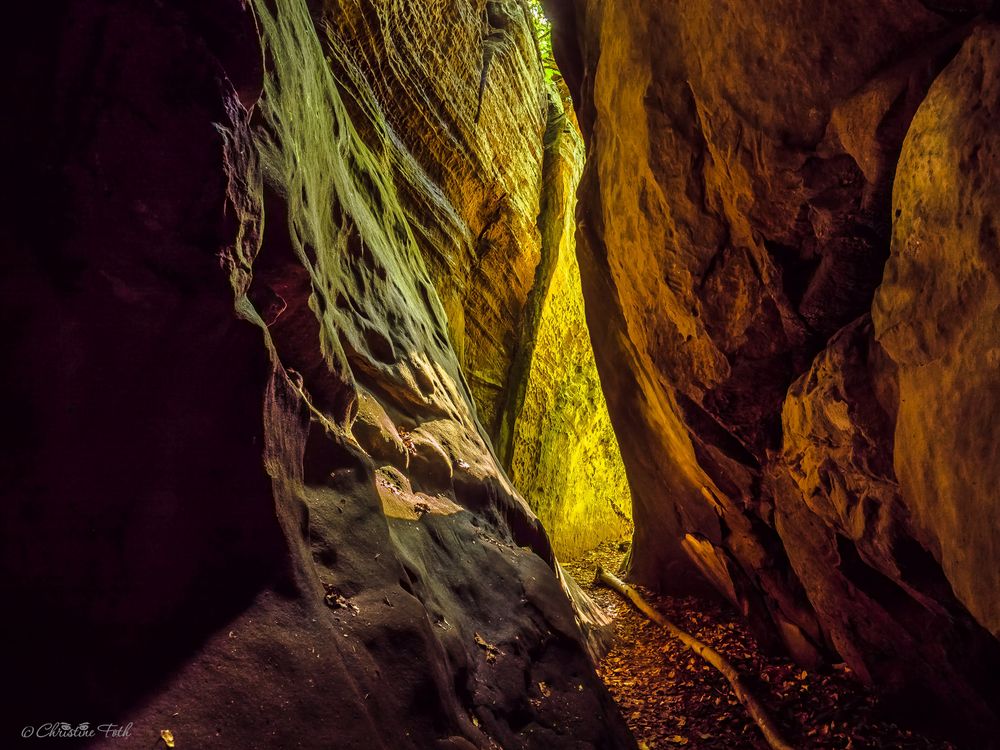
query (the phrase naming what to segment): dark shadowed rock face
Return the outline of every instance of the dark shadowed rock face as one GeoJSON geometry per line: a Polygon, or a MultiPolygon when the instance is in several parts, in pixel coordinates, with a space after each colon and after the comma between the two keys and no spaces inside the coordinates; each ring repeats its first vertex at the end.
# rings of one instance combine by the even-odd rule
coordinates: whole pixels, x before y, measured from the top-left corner
{"type": "MultiPolygon", "coordinates": [[[[91,1],[13,12],[16,97],[26,105],[3,113],[4,146],[13,150],[3,257],[3,316],[13,324],[3,380],[9,403],[2,547],[3,583],[14,662],[3,736],[42,721],[134,722],[133,742],[151,747],[162,729],[171,729],[180,748],[631,747],[632,741],[592,669],[577,619],[560,585],[545,533],[498,466],[477,415],[425,253],[434,240],[414,218],[419,197],[443,207],[461,186],[450,179],[404,172],[436,160],[394,131],[377,66],[338,87],[333,72],[347,69],[341,41],[324,30],[345,12],[331,2],[313,16],[304,1],[136,4],[91,1]]],[[[544,112],[527,106],[540,75],[527,61],[524,18],[511,27],[514,42],[495,54],[493,74],[523,89],[521,98],[484,97],[480,137],[498,142],[540,134],[544,112]],[[501,133],[497,106],[511,108],[501,133]]],[[[478,39],[481,3],[454,3],[462,38],[478,39]]],[[[364,8],[367,24],[390,21],[390,12],[420,14],[422,3],[364,8]]],[[[460,148],[437,165],[443,173],[475,172],[473,157],[460,148]]],[[[487,215],[495,208],[471,194],[460,210],[487,215]]],[[[519,177],[499,170],[497,179],[538,183],[537,164],[519,177]]],[[[395,64],[418,57],[403,38],[395,64]]],[[[447,110],[445,94],[427,88],[428,100],[447,110]]],[[[470,280],[467,257],[452,259],[470,280]]]]}
{"type": "Polygon", "coordinates": [[[922,715],[958,716],[979,747],[994,741],[998,720],[998,565],[996,372],[997,244],[990,219],[996,184],[992,115],[996,106],[994,34],[977,15],[990,3],[846,2],[641,3],[637,0],[548,2],[559,33],[555,50],[573,90],[589,150],[580,196],[579,253],[588,315],[601,374],[632,488],[636,537],[631,560],[632,578],[669,590],[686,587],[694,569],[804,662],[832,652],[922,715]]]}
{"type": "Polygon", "coordinates": [[[998,489],[1000,467],[997,432],[1000,391],[997,371],[1000,255],[997,236],[997,181],[1000,177],[1000,141],[996,119],[1000,111],[1000,32],[993,24],[975,30],[949,67],[939,76],[911,126],[898,167],[893,198],[894,219],[891,256],[873,310],[877,338],[898,368],[899,409],[895,435],[895,469],[925,545],[936,554],[958,597],[988,630],[1000,637],[1000,555],[998,489]]]}

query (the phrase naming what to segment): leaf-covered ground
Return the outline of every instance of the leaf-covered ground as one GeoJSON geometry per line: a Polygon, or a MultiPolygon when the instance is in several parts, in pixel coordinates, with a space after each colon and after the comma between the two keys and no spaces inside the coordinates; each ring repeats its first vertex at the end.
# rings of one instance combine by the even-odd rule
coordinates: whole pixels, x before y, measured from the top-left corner
{"type": "MultiPolygon", "coordinates": [[[[624,554],[617,543],[607,543],[564,566],[615,620],[616,643],[597,668],[642,747],[658,750],[683,747],[689,750],[766,750],[768,746],[722,675],[624,602],[616,593],[592,583],[597,565],[616,571],[624,554]]],[[[737,614],[729,608],[700,599],[661,597],[638,587],[647,600],[678,626],[720,651],[740,670],[795,747],[828,750],[954,750],[953,744],[930,740],[900,726],[886,717],[875,697],[853,678],[845,664],[814,672],[805,670],[788,660],[762,654],[737,614]]]]}

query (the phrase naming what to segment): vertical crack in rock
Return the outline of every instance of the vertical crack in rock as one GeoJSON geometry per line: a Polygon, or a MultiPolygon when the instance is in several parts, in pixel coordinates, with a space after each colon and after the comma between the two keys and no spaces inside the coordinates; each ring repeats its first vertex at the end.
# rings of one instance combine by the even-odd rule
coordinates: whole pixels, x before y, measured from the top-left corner
{"type": "Polygon", "coordinates": [[[621,539],[631,533],[631,500],[615,434],[610,422],[587,331],[575,249],[575,194],[583,164],[583,146],[567,92],[559,78],[551,84],[539,228],[543,244],[534,287],[529,297],[518,350],[508,380],[508,396],[496,447],[512,478],[543,523],[562,559],[571,559],[605,541],[621,539]]]}
{"type": "Polygon", "coordinates": [[[345,104],[353,114],[368,108],[367,97],[353,92],[369,86],[385,121],[389,138],[402,148],[386,148],[368,123],[380,117],[357,117],[358,134],[376,150],[393,158],[398,194],[448,320],[447,333],[474,397],[479,418],[491,439],[498,434],[508,376],[515,353],[525,304],[540,255],[540,240],[537,228],[546,112],[545,88],[533,33],[519,1],[486,2],[466,0],[437,4],[367,0],[356,5],[327,1],[322,11],[334,74],[346,91],[345,104]],[[489,52],[489,89],[480,105],[478,94],[489,52]],[[483,46],[492,29],[505,38],[483,46]]]}

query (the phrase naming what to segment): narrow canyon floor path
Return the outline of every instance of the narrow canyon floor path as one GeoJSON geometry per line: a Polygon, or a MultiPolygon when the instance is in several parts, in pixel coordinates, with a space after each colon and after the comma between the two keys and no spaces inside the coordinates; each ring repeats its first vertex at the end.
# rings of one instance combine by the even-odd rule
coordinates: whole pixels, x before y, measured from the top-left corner
{"type": "MultiPolygon", "coordinates": [[[[688,750],[767,750],[767,744],[722,675],[608,589],[593,584],[594,573],[599,564],[612,571],[618,570],[625,552],[617,543],[607,543],[564,566],[615,621],[616,645],[597,667],[641,747],[656,750],[684,747],[688,750]]],[[[787,659],[763,654],[735,611],[722,605],[689,597],[661,597],[637,586],[650,603],[681,628],[721,652],[740,671],[795,747],[837,750],[956,750],[949,742],[930,740],[887,719],[876,698],[854,679],[845,664],[818,671],[805,670],[787,659]]]]}

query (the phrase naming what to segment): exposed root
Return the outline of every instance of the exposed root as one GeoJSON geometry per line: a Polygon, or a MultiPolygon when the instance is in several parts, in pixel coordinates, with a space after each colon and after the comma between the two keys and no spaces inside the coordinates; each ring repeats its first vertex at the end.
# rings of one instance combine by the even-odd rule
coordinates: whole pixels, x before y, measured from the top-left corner
{"type": "Polygon", "coordinates": [[[602,567],[598,567],[596,578],[597,582],[615,591],[628,601],[652,621],[665,628],[688,648],[718,670],[728,681],[737,697],[760,729],[765,739],[773,750],[793,750],[758,700],[744,685],[738,672],[726,658],[712,648],[679,628],[648,604],[636,590],[602,567]]]}

